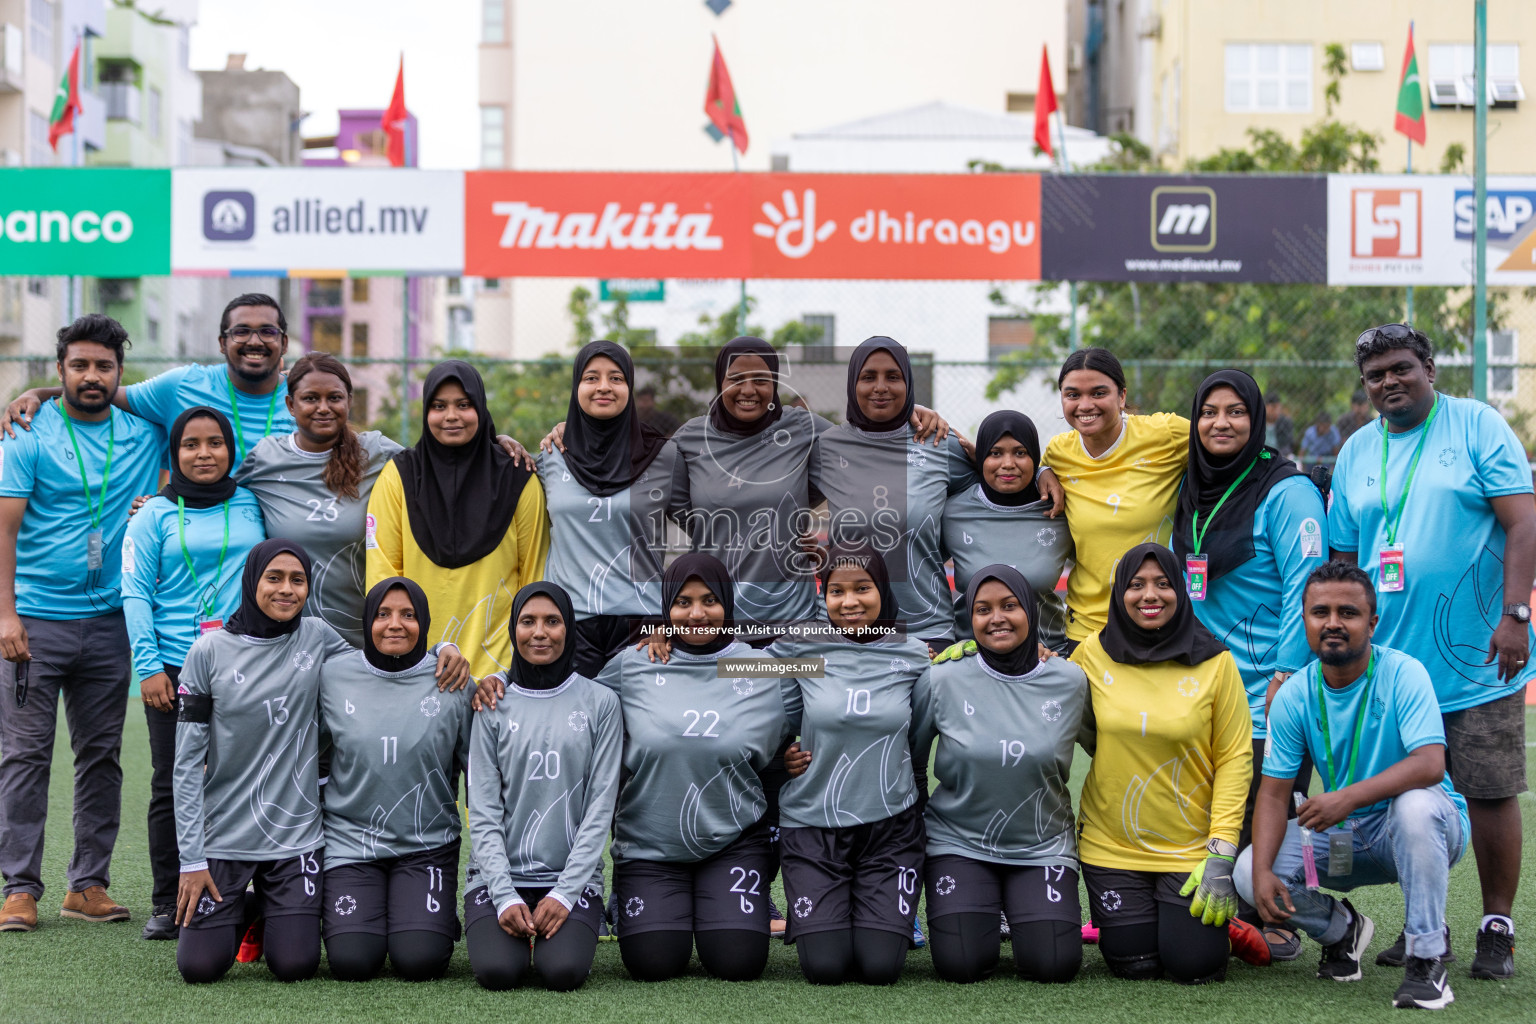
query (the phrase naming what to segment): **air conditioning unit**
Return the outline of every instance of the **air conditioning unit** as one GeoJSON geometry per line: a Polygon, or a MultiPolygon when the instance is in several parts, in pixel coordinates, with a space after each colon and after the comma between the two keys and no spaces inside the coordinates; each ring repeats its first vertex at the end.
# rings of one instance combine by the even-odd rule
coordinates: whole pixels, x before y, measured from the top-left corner
{"type": "Polygon", "coordinates": [[[1456,80],[1451,78],[1430,79],[1429,88],[1431,104],[1435,106],[1456,106],[1458,102],[1458,93],[1456,80]]]}
{"type": "Polygon", "coordinates": [[[1490,78],[1489,87],[1489,102],[1496,105],[1512,106],[1524,99],[1523,89],[1518,79],[1514,78],[1490,78]]]}

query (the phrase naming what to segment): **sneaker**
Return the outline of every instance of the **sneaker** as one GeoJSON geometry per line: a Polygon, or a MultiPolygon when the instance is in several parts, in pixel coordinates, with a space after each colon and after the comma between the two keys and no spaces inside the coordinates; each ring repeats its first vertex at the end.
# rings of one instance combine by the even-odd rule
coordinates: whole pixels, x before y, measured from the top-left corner
{"type": "Polygon", "coordinates": [[[787,922],[773,900],[769,899],[770,936],[782,937],[787,929],[787,922]]]}
{"type": "Polygon", "coordinates": [[[1006,914],[1001,914],[1000,929],[1000,940],[1003,942],[1011,942],[1011,928],[1008,922],[1006,914]]]}
{"type": "Polygon", "coordinates": [[[117,903],[108,896],[105,888],[101,886],[89,886],[80,892],[68,892],[59,913],[61,917],[98,923],[125,921],[130,919],[131,915],[129,909],[117,903]]]}
{"type": "Polygon", "coordinates": [[[172,905],[160,905],[153,908],[151,916],[142,930],[141,937],[146,940],[176,940],[179,935],[179,927],[175,918],[176,907],[172,905]]]}
{"type": "Polygon", "coordinates": [[[1271,963],[1272,957],[1270,945],[1261,932],[1252,925],[1239,919],[1234,919],[1227,924],[1232,956],[1254,966],[1267,966],[1271,963]]]}
{"type": "Polygon", "coordinates": [[[264,919],[259,918],[249,924],[245,932],[237,952],[236,961],[240,963],[256,963],[262,959],[264,948],[264,919]]]}
{"type": "Polygon", "coordinates": [[[0,931],[23,932],[30,932],[36,929],[38,921],[37,905],[36,898],[30,894],[18,892],[7,896],[0,910],[0,931]]]}
{"type": "Polygon", "coordinates": [[[1344,982],[1353,982],[1361,979],[1360,959],[1374,935],[1374,922],[1354,908],[1348,899],[1339,901],[1350,915],[1350,920],[1344,935],[1340,940],[1323,948],[1317,976],[1322,979],[1344,982]]]}
{"type": "Polygon", "coordinates": [[[1482,980],[1504,980],[1514,977],[1513,957],[1514,943],[1512,932],[1502,920],[1495,920],[1479,930],[1476,941],[1476,954],[1470,972],[1472,978],[1482,980]]]}
{"type": "Polygon", "coordinates": [[[1094,945],[1098,944],[1100,937],[1100,931],[1093,923],[1082,924],[1081,931],[1081,936],[1083,944],[1088,945],[1094,945]]]}
{"type": "MultiPolygon", "coordinates": [[[[1378,966],[1403,967],[1406,961],[1406,942],[1405,933],[1400,932],[1393,945],[1378,953],[1375,961],[1378,966]]],[[[1440,958],[1442,962],[1448,964],[1456,962],[1456,957],[1451,948],[1450,929],[1446,926],[1444,933],[1446,951],[1440,958]]]]}
{"type": "Polygon", "coordinates": [[[1442,1009],[1454,1001],[1454,995],[1448,983],[1448,972],[1440,958],[1410,957],[1407,962],[1404,980],[1395,993],[1392,1006],[1399,1008],[1442,1009]]]}
{"type": "Polygon", "coordinates": [[[912,941],[914,948],[924,948],[927,944],[918,919],[914,916],[913,925],[913,934],[912,941]]]}

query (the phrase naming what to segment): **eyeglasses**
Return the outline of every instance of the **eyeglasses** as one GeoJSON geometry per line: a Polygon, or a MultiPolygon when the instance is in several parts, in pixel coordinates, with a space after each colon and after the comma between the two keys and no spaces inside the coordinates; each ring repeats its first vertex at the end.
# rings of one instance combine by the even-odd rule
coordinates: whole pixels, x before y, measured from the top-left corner
{"type": "Polygon", "coordinates": [[[241,325],[232,327],[225,332],[224,337],[240,342],[247,341],[254,335],[264,342],[275,342],[283,336],[283,332],[279,328],[271,326],[264,326],[257,328],[241,325]]]}
{"type": "Polygon", "coordinates": [[[1370,328],[1360,334],[1355,343],[1357,350],[1369,345],[1378,335],[1389,342],[1399,342],[1411,340],[1415,333],[1414,329],[1409,325],[1402,323],[1393,323],[1370,328]]]}

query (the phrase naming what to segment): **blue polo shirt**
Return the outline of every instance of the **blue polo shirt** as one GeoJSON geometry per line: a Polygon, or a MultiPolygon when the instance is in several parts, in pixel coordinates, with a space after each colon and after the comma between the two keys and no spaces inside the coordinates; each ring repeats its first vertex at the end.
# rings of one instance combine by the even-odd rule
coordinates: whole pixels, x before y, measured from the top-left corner
{"type": "Polygon", "coordinates": [[[232,386],[227,365],[188,364],[170,369],[147,381],[125,386],[122,390],[133,413],[161,426],[167,433],[177,417],[188,408],[207,406],[223,413],[229,420],[237,435],[239,450],[235,455],[236,466],[267,435],[287,435],[296,428],[285,402],[285,388],[281,383],[270,396],[251,395],[232,386]],[[269,414],[272,422],[267,430],[269,414]]]}

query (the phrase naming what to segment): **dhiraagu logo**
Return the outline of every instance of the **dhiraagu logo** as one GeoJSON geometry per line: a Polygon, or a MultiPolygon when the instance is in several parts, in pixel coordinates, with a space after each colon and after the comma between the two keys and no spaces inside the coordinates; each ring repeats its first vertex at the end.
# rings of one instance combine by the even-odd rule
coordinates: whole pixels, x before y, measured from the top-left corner
{"type": "Polygon", "coordinates": [[[45,168],[0,169],[0,274],[126,277],[169,274],[170,265],[170,172],[165,170],[45,168]]]}

